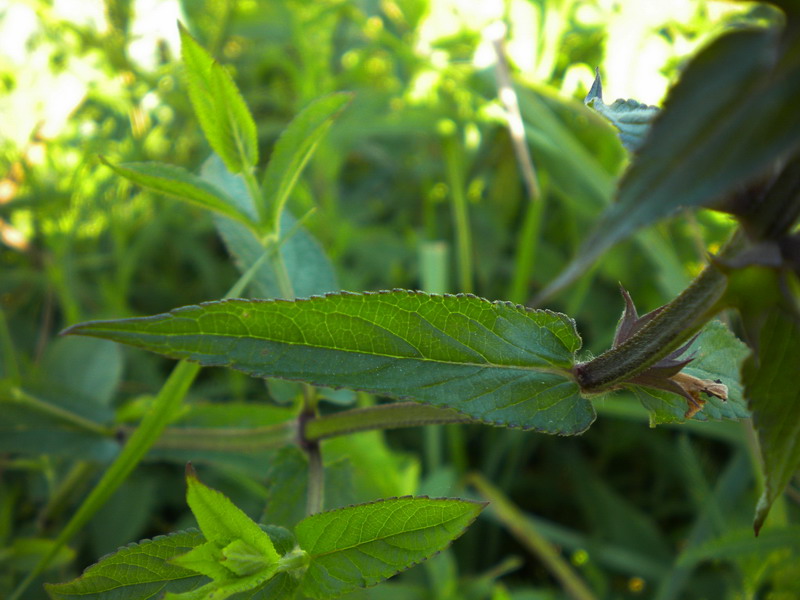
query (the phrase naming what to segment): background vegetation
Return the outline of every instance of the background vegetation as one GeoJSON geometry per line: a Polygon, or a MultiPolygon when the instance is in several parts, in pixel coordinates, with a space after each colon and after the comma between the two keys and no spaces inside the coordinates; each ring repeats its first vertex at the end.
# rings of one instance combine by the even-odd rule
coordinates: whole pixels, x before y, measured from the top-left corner
{"type": "MultiPolygon", "coordinates": [[[[776,19],[766,5],[707,2],[516,1],[479,3],[421,0],[140,2],[18,2],[0,10],[0,270],[0,564],[0,590],[11,589],[43,553],[120,447],[126,431],[140,419],[171,368],[171,361],[102,341],[57,338],[62,327],[87,319],[144,315],[222,297],[238,276],[206,212],[133,187],[96,161],[101,154],[114,163],[160,159],[196,172],[210,152],[196,123],[178,64],[178,17],[231,71],[256,119],[263,160],[290,119],[319,95],[344,89],[355,96],[315,153],[289,203],[297,216],[317,209],[304,223],[330,256],[342,290],[402,288],[469,293],[526,304],[567,265],[612,194],[627,157],[613,129],[582,105],[596,65],[604,72],[607,93],[657,104],[691,52],[726,28],[776,19]],[[498,90],[492,23],[508,23],[506,49],[542,197],[532,203],[517,161],[498,90]],[[110,426],[122,433],[117,440],[104,435],[110,426]]],[[[599,421],[582,437],[566,438],[476,426],[453,426],[362,434],[326,442],[330,506],[407,494],[487,497],[495,503],[451,550],[363,596],[418,598],[564,598],[553,572],[525,546],[526,532],[503,527],[503,496],[523,511],[511,521],[530,526],[568,560],[599,598],[793,597],[797,590],[797,481],[773,509],[768,525],[787,534],[760,546],[752,540],[752,510],[760,492],[760,469],[750,422],[701,422],[649,429],[647,412],[628,394],[598,402],[599,421]]],[[[256,518],[265,504],[285,507],[284,523],[295,523],[305,510],[302,455],[294,451],[269,452],[166,437],[42,578],[62,582],[117,546],[191,525],[184,501],[183,463],[191,458],[208,481],[256,518]]],[[[702,211],[651,227],[611,250],[595,268],[545,303],[575,318],[590,353],[608,348],[622,307],[617,284],[623,282],[643,312],[663,304],[680,292],[734,227],[721,213],[702,211]]],[[[269,410],[293,410],[298,390],[220,369],[205,369],[192,387],[184,413],[174,425],[256,426],[269,410]]],[[[331,393],[323,411],[378,401],[363,394],[331,393]]],[[[41,597],[41,585],[26,597],[41,597]]]]}

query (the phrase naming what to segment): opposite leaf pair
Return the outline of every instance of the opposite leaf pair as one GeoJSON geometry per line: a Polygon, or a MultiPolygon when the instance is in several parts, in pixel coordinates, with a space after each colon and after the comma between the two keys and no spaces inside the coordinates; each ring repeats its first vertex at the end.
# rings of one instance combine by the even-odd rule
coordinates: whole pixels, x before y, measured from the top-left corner
{"type": "Polygon", "coordinates": [[[459,499],[416,497],[393,498],[312,515],[298,523],[293,535],[284,528],[258,525],[221,493],[204,485],[189,464],[187,468],[187,501],[203,533],[181,532],[128,546],[102,559],[73,582],[46,586],[52,598],[61,599],[90,594],[97,599],[124,591],[128,600],[147,599],[164,590],[167,600],[221,600],[242,592],[248,598],[290,599],[299,591],[303,596],[323,600],[378,583],[434,555],[460,536],[482,510],[486,504],[459,499]]]}

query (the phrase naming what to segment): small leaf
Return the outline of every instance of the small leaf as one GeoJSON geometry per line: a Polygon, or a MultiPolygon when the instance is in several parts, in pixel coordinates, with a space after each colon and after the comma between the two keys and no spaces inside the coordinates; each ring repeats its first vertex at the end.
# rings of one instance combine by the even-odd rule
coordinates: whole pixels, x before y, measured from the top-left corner
{"type": "Polygon", "coordinates": [[[86,569],[80,577],[68,583],[45,585],[50,597],[56,600],[101,600],[124,597],[128,600],[145,600],[155,597],[162,591],[181,592],[196,588],[207,580],[201,575],[173,564],[168,561],[205,542],[203,536],[198,531],[183,531],[129,545],[108,556],[86,569]]]}
{"type": "Polygon", "coordinates": [[[210,145],[221,158],[231,172],[237,173],[251,169],[258,163],[258,142],[256,125],[236,85],[227,70],[218,63],[213,58],[188,32],[183,26],[179,25],[182,47],[182,57],[187,76],[188,90],[197,118],[210,145]]]}
{"type": "MultiPolygon", "coordinates": [[[[747,346],[742,342],[721,322],[715,320],[708,323],[682,356],[694,358],[681,372],[703,380],[718,381],[727,387],[727,402],[712,395],[705,395],[705,406],[692,418],[699,420],[741,419],[750,417],[745,401],[739,372],[742,364],[749,352],[747,346]]],[[[655,426],[660,424],[682,422],[686,421],[687,401],[681,396],[662,390],[636,385],[627,386],[650,412],[650,425],[655,426]]]]}
{"type": "Polygon", "coordinates": [[[202,178],[194,175],[182,168],[161,163],[127,163],[115,165],[102,158],[102,162],[121,176],[145,188],[181,199],[231,218],[249,227],[253,226],[251,218],[245,213],[237,208],[230,198],[222,191],[202,178]]]}
{"type": "Polygon", "coordinates": [[[453,540],[460,536],[486,505],[461,499],[431,499],[424,497],[405,497],[378,501],[312,515],[299,523],[295,531],[299,546],[307,552],[311,560],[301,584],[301,589],[306,595],[319,599],[331,598],[350,591],[374,585],[428,558],[447,547],[453,540]]]}
{"type": "Polygon", "coordinates": [[[221,548],[227,547],[236,540],[241,540],[263,556],[265,565],[277,562],[279,556],[267,534],[252,520],[219,491],[209,488],[199,481],[190,464],[187,468],[187,501],[206,539],[221,548]]]}
{"type": "Polygon", "coordinates": [[[764,465],[765,487],[756,509],[754,528],[757,535],[774,501],[783,491],[791,478],[800,467],[800,388],[798,384],[798,366],[800,362],[800,326],[797,315],[791,315],[776,307],[765,315],[765,319],[759,333],[757,354],[747,359],[742,370],[742,375],[749,406],[753,414],[753,424],[759,438],[764,465]]]}
{"type": "Polygon", "coordinates": [[[595,79],[591,88],[584,101],[586,105],[592,108],[612,123],[619,131],[619,137],[626,149],[631,152],[636,151],[642,144],[653,120],[660,110],[656,107],[647,105],[631,99],[626,100],[616,99],[612,105],[607,105],[603,102],[601,77],[597,69],[595,79]]]}
{"type": "Polygon", "coordinates": [[[352,95],[345,93],[334,93],[315,100],[296,116],[283,132],[276,143],[264,176],[263,186],[267,204],[271,212],[273,223],[277,222],[285,207],[287,201],[303,169],[335,118],[351,100],[352,95]]]}
{"type": "Polygon", "coordinates": [[[317,385],[358,389],[399,399],[409,398],[443,407],[451,407],[478,420],[498,425],[527,428],[565,435],[582,433],[596,417],[591,402],[581,397],[571,372],[580,340],[572,320],[562,314],[498,302],[494,303],[469,295],[444,296],[399,290],[361,294],[345,293],[294,301],[259,301],[231,300],[181,308],[170,313],[151,317],[87,323],[70,328],[67,333],[106,338],[207,365],[234,367],[255,376],[300,380],[317,385]]]}
{"type": "Polygon", "coordinates": [[[172,564],[191,570],[217,581],[232,579],[236,576],[221,564],[223,556],[219,546],[211,542],[206,542],[194,548],[185,554],[175,557],[171,560],[172,564]]]}

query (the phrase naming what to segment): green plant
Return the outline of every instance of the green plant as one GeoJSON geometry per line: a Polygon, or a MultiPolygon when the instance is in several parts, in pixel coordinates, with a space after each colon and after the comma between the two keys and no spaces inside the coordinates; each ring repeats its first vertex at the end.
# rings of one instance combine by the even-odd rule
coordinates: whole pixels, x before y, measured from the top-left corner
{"type": "MultiPolygon", "coordinates": [[[[323,415],[316,404],[323,392],[303,384],[301,411],[270,415],[271,422],[253,432],[263,447],[280,448],[297,440],[308,460],[307,516],[291,533],[268,526],[263,534],[228,501],[189,476],[189,502],[203,533],[181,533],[123,550],[101,561],[76,582],[49,587],[54,598],[94,590],[105,573],[156,553],[163,578],[151,583],[190,597],[224,597],[235,592],[287,598],[296,590],[323,599],[378,582],[439,550],[462,532],[481,508],[467,501],[419,498],[384,500],[339,511],[321,512],[325,487],[321,440],[367,430],[473,421],[563,435],[583,433],[595,419],[594,404],[602,394],[624,388],[634,393],[650,411],[652,424],[680,422],[692,417],[739,418],[753,411],[766,460],[766,487],[755,518],[757,529],[800,461],[792,443],[798,432],[782,429],[798,421],[792,374],[798,360],[795,228],[797,217],[797,116],[793,113],[798,69],[789,50],[797,45],[791,11],[786,29],[735,32],[713,43],[688,67],[621,182],[618,203],[608,209],[573,264],[542,296],[547,296],[576,277],[614,243],[679,206],[712,206],[737,215],[743,228],[685,291],[670,303],[640,318],[628,294],[612,348],[594,358],[579,355],[581,341],[573,321],[562,314],[476,298],[401,291],[359,294],[336,293],[304,298],[336,289],[325,254],[284,206],[303,168],[348,96],[339,94],[316,100],[294,120],[275,147],[261,184],[254,175],[259,153],[254,124],[229,75],[182,30],[184,57],[194,109],[215,155],[206,162],[200,176],[163,164],[106,164],[134,183],[215,210],[216,226],[243,273],[239,288],[249,284],[275,300],[227,300],[186,307],[155,317],[83,323],[68,331],[123,342],[203,365],[232,367],[260,377],[293,380],[317,386],[341,387],[421,402],[378,405],[323,415]],[[348,546],[315,549],[314,534],[325,527],[344,527],[345,538],[374,518],[383,528],[395,525],[381,511],[443,513],[445,505],[454,515],[436,521],[410,519],[387,535],[414,539],[419,551],[397,558],[382,546],[374,557],[380,568],[358,563],[353,571],[344,568],[355,559],[348,546]],[[739,308],[758,354],[746,359],[747,349],[713,316],[727,307],[739,308]],[[697,102],[706,86],[719,79],[737,100],[697,102]],[[717,168],[713,160],[739,136],[746,141],[717,168]],[[780,109],[767,112],[759,107],[765,92],[780,109]],[[785,58],[766,71],[760,65],[775,54],[785,58]],[[735,78],[724,69],[734,58],[735,78]],[[332,569],[348,570],[342,577],[330,575],[332,569]],[[434,537],[420,543],[419,530],[434,537]],[[761,293],[751,298],[755,280],[761,293]],[[757,182],[742,192],[740,184],[757,182]]],[[[198,368],[182,362],[117,460],[61,534],[50,555],[72,536],[125,478],[178,412],[179,404],[198,368]]],[[[123,583],[132,587],[143,583],[135,576],[123,583]]],[[[576,597],[586,593],[576,584],[576,597]]]]}

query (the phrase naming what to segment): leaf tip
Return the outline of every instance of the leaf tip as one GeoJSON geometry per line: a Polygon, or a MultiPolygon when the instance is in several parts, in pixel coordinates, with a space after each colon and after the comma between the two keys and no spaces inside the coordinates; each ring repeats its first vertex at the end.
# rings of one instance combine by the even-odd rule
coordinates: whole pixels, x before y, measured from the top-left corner
{"type": "Polygon", "coordinates": [[[188,482],[190,480],[199,481],[196,470],[194,468],[191,461],[188,461],[186,465],[185,472],[185,476],[188,482]]]}

